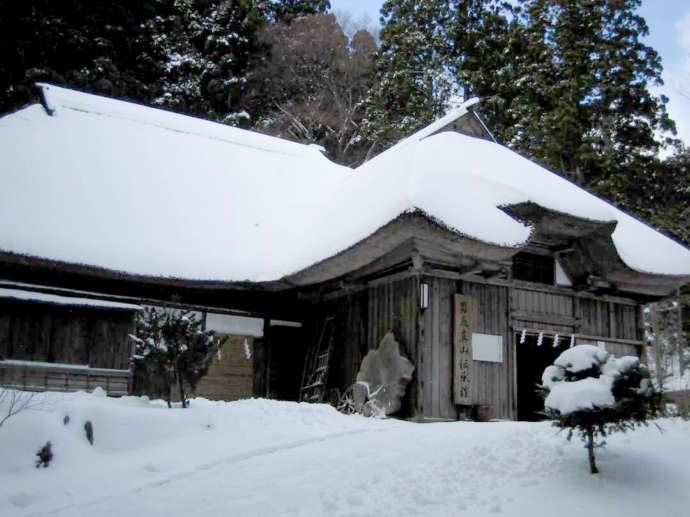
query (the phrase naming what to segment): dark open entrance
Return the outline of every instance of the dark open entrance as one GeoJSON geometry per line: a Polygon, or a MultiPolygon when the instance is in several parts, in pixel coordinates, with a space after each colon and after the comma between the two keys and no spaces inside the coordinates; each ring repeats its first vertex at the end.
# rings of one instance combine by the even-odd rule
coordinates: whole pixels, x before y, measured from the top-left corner
{"type": "Polygon", "coordinates": [[[268,333],[267,340],[269,348],[268,369],[268,397],[280,400],[287,400],[294,401],[298,400],[303,366],[306,350],[306,342],[302,328],[283,326],[271,326],[268,333]]]}
{"type": "Polygon", "coordinates": [[[554,335],[543,334],[540,344],[538,334],[525,334],[524,342],[520,343],[522,334],[516,333],[517,353],[518,420],[527,421],[536,421],[545,419],[543,412],[543,399],[537,392],[537,388],[541,383],[541,378],[544,370],[547,366],[551,365],[558,355],[569,347],[570,338],[560,337],[558,347],[554,347],[554,335]]]}

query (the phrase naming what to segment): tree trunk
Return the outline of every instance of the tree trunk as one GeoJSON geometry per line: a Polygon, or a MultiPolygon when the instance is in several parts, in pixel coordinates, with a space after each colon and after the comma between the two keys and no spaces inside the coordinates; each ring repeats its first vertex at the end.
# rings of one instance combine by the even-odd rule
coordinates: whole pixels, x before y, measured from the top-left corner
{"type": "Polygon", "coordinates": [[[660,389],[663,389],[664,384],[664,380],[666,376],[666,351],[664,345],[661,309],[661,304],[655,303],[649,306],[651,313],[651,322],[653,337],[653,347],[656,379],[660,389]]]}
{"type": "Polygon", "coordinates": [[[183,381],[182,377],[178,372],[178,383],[180,394],[181,401],[182,405],[182,409],[187,407],[185,398],[185,394],[183,385],[183,381]]]}
{"type": "Polygon", "coordinates": [[[599,472],[596,465],[595,461],[594,450],[594,430],[591,426],[587,428],[587,445],[590,468],[590,473],[594,474],[599,472]]]}

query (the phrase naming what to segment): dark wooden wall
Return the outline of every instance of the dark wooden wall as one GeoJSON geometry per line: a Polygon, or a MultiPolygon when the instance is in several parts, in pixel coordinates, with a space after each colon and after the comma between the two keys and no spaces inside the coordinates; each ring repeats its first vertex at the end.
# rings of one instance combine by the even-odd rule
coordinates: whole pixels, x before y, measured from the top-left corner
{"type": "Polygon", "coordinates": [[[0,300],[0,357],[7,359],[32,360],[87,365],[98,368],[128,369],[131,343],[128,337],[133,331],[133,311],[68,306],[8,300],[0,300]]]}
{"type": "Polygon", "coordinates": [[[336,337],[328,383],[329,387],[344,390],[354,383],[362,360],[369,350],[376,348],[386,333],[390,331],[394,332],[403,352],[416,366],[412,381],[408,388],[406,398],[403,403],[403,413],[410,413],[420,397],[418,382],[420,372],[418,342],[418,289],[419,281],[417,277],[408,277],[368,288],[338,297],[323,305],[321,317],[327,314],[335,316],[336,337]]]}
{"type": "Polygon", "coordinates": [[[473,404],[488,404],[492,406],[491,413],[492,418],[513,419],[517,418],[516,377],[516,350],[511,338],[509,311],[509,291],[507,287],[466,282],[462,282],[460,287],[462,294],[474,296],[475,302],[475,332],[503,336],[503,363],[474,361],[473,384],[473,404]]]}
{"type": "Polygon", "coordinates": [[[452,371],[453,367],[452,336],[453,295],[457,292],[455,282],[450,280],[423,277],[420,281],[429,284],[429,307],[421,313],[419,339],[418,345],[419,349],[417,360],[419,364],[419,371],[418,388],[421,395],[418,399],[417,408],[420,414],[427,418],[440,418],[457,419],[457,412],[452,400],[452,371]]]}
{"type": "Polygon", "coordinates": [[[640,339],[637,324],[638,307],[634,302],[621,299],[598,298],[592,295],[581,293],[555,293],[535,285],[530,287],[519,286],[511,289],[511,313],[513,321],[519,325],[531,328],[529,323],[539,323],[558,331],[618,339],[633,340],[640,339]]]}

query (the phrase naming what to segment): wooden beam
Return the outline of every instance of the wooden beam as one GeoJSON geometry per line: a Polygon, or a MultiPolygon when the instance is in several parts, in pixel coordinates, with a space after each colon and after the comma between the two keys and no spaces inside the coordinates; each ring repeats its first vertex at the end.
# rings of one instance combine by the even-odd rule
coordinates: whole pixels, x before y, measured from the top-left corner
{"type": "Polygon", "coordinates": [[[516,310],[512,310],[510,314],[513,320],[528,321],[538,322],[548,324],[568,326],[575,326],[580,324],[580,318],[569,316],[536,312],[532,312],[516,310]]]}
{"type": "Polygon", "coordinates": [[[531,328],[527,328],[520,326],[511,325],[511,327],[515,333],[519,333],[523,330],[529,334],[535,335],[541,333],[548,335],[554,335],[559,334],[561,338],[568,339],[574,335],[576,339],[580,339],[588,341],[598,341],[636,346],[643,346],[644,342],[642,341],[618,338],[595,336],[578,333],[560,332],[555,330],[531,328]]]}
{"type": "Polygon", "coordinates": [[[599,341],[615,343],[638,346],[643,346],[644,342],[642,341],[610,337],[595,336],[582,334],[576,334],[576,338],[591,341],[599,341]]]}

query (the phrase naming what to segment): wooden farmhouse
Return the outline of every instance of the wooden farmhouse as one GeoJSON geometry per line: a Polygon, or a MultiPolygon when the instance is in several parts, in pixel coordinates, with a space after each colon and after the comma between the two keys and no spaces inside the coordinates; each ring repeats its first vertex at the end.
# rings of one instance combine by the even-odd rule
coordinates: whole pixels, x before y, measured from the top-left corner
{"type": "Polygon", "coordinates": [[[534,390],[542,371],[560,351],[576,343],[593,343],[619,356],[642,353],[641,305],[671,294],[690,279],[690,251],[602,199],[496,143],[473,109],[474,99],[354,170],[331,163],[317,146],[303,145],[162,110],[43,84],[43,102],[0,118],[0,349],[0,364],[33,361],[67,363],[101,369],[126,369],[132,318],[139,305],[169,305],[197,310],[209,327],[234,337],[199,392],[216,397],[262,396],[298,400],[306,354],[316,342],[330,340],[326,387],[343,391],[353,384],[363,358],[391,330],[415,369],[399,414],[405,418],[463,419],[479,406],[498,419],[532,419],[540,406],[534,390]]]}

